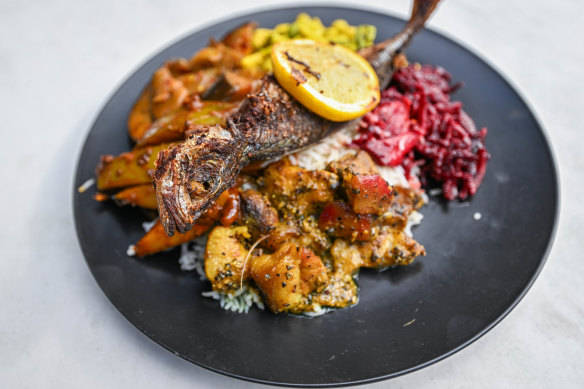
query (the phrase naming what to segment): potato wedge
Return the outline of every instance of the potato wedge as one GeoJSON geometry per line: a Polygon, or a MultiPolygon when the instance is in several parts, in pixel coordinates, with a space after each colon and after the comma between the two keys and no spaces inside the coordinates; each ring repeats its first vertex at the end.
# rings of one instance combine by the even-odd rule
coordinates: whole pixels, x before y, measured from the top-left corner
{"type": "Polygon", "coordinates": [[[151,89],[149,85],[144,90],[132,109],[128,118],[127,124],[130,137],[135,141],[139,140],[146,132],[151,125],[153,121],[151,110],[151,89]]]}
{"type": "Polygon", "coordinates": [[[120,206],[130,205],[133,206],[139,206],[148,209],[157,209],[157,203],[154,186],[151,184],[145,184],[143,185],[139,185],[128,188],[121,191],[112,196],[112,199],[120,206]]]}
{"type": "Polygon", "coordinates": [[[142,138],[138,141],[137,146],[154,145],[162,143],[180,140],[184,138],[184,134],[190,125],[207,125],[224,124],[226,115],[238,106],[237,104],[224,102],[210,101],[198,102],[197,110],[192,111],[188,111],[184,109],[180,109],[170,114],[155,121],[145,133],[142,138]]]}
{"type": "Polygon", "coordinates": [[[252,37],[255,30],[258,24],[254,22],[249,22],[242,25],[231,31],[225,36],[222,38],[222,42],[227,46],[240,52],[241,54],[246,55],[251,53],[253,49],[252,44],[252,37]]]}
{"type": "MultiPolygon", "coordinates": [[[[135,251],[135,255],[140,256],[150,255],[162,251],[189,241],[204,233],[217,222],[220,222],[223,226],[228,227],[239,217],[239,191],[235,188],[230,188],[221,194],[213,206],[198,219],[198,224],[194,225],[192,229],[183,234],[179,233],[175,233],[171,238],[167,236],[159,220],[150,231],[146,233],[134,247],[135,251]]],[[[154,207],[156,207],[156,199],[154,199],[154,207]]]]}
{"type": "Polygon", "coordinates": [[[102,156],[101,160],[96,170],[97,176],[97,187],[100,191],[142,184],[149,184],[152,182],[151,175],[159,152],[177,144],[175,143],[165,143],[159,145],[146,147],[132,150],[132,151],[123,153],[116,157],[109,155],[102,156]]]}
{"type": "Polygon", "coordinates": [[[210,224],[197,224],[192,227],[192,229],[183,234],[176,232],[172,237],[168,237],[160,221],[157,221],[150,231],[147,232],[134,246],[135,255],[141,257],[163,251],[187,242],[205,233],[211,226],[210,224]]]}

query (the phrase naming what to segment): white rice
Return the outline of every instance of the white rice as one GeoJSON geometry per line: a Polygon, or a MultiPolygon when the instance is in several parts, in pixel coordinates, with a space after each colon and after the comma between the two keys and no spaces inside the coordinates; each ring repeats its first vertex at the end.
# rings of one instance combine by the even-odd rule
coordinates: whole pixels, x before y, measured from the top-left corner
{"type": "Polygon", "coordinates": [[[255,289],[244,285],[243,288],[239,289],[233,294],[225,294],[212,291],[203,292],[202,295],[219,301],[221,308],[230,311],[240,313],[248,313],[249,309],[255,304],[258,308],[262,310],[265,308],[260,295],[255,289]]]}
{"type": "Polygon", "coordinates": [[[80,186],[78,188],[78,192],[80,193],[84,193],[84,192],[95,184],[95,179],[93,178],[91,178],[86,181],[80,186]]]}
{"type": "Polygon", "coordinates": [[[313,317],[317,317],[325,314],[332,310],[332,309],[327,307],[323,307],[319,304],[313,304],[312,307],[314,310],[309,312],[307,311],[303,312],[302,315],[308,317],[312,318],[313,317]]]}
{"type": "MultiPolygon", "coordinates": [[[[289,156],[291,163],[306,169],[313,170],[325,169],[328,163],[339,159],[348,154],[356,154],[356,150],[347,146],[357,133],[356,130],[348,129],[344,129],[324,139],[318,143],[303,150],[289,156]]],[[[391,185],[397,185],[408,188],[410,187],[402,166],[394,167],[383,166],[377,165],[380,175],[391,185]]]]}
{"type": "Polygon", "coordinates": [[[430,196],[438,196],[442,195],[443,192],[441,188],[433,188],[427,191],[430,196]]]}
{"type": "Polygon", "coordinates": [[[158,219],[157,217],[156,219],[155,219],[151,221],[150,222],[146,221],[142,223],[142,228],[146,231],[144,232],[149,232],[154,226],[157,223],[158,219]]]}
{"type": "Polygon", "coordinates": [[[405,174],[403,167],[399,166],[395,167],[383,166],[377,165],[378,170],[380,175],[389,183],[389,185],[395,186],[399,186],[409,188],[410,186],[405,174]]]}
{"type": "Polygon", "coordinates": [[[181,254],[179,258],[179,262],[181,270],[188,271],[196,270],[201,280],[207,280],[204,269],[204,257],[208,235],[205,234],[189,242],[181,244],[181,254]]]}
{"type": "Polygon", "coordinates": [[[135,256],[136,254],[135,249],[135,245],[129,245],[128,249],[127,247],[127,253],[126,251],[127,256],[135,256]]]}
{"type": "Polygon", "coordinates": [[[421,223],[423,219],[423,214],[417,211],[413,211],[409,216],[406,226],[404,230],[404,231],[408,236],[413,237],[412,228],[414,226],[421,224],[421,223]]]}
{"type": "Polygon", "coordinates": [[[309,170],[314,170],[325,169],[327,164],[332,161],[337,160],[346,155],[357,151],[346,146],[353,138],[356,134],[355,130],[346,129],[336,133],[309,147],[299,152],[290,155],[289,158],[293,164],[309,170]]]}

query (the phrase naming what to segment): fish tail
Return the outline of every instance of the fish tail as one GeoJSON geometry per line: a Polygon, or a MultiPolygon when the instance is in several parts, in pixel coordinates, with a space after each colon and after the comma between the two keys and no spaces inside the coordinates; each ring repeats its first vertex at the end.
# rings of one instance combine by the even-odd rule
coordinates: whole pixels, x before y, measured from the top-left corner
{"type": "Polygon", "coordinates": [[[390,39],[365,49],[359,53],[367,59],[368,59],[378,76],[381,88],[385,89],[389,83],[392,73],[392,62],[395,55],[403,50],[410,42],[413,37],[424,25],[437,6],[440,0],[414,0],[410,18],[406,25],[400,32],[390,39]]]}
{"type": "Polygon", "coordinates": [[[410,18],[404,29],[392,39],[392,44],[388,45],[388,49],[397,52],[401,51],[404,47],[408,45],[413,37],[425,24],[425,23],[433,12],[440,1],[441,0],[414,0],[411,13],[410,18]]]}
{"type": "Polygon", "coordinates": [[[440,1],[441,0],[414,0],[410,19],[408,24],[413,30],[410,36],[414,34],[421,29],[429,18],[440,1]]]}

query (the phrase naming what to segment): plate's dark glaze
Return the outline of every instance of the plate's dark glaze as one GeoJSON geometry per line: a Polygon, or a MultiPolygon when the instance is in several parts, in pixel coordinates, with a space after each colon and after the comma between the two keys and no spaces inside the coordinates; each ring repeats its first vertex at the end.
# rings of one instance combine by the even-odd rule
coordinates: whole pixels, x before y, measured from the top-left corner
{"type": "MultiPolygon", "coordinates": [[[[107,297],[131,323],[157,343],[191,362],[220,373],[257,382],[291,385],[334,385],[360,383],[392,377],[426,366],[459,350],[478,338],[503,318],[525,294],[542,267],[553,238],[558,212],[558,184],[553,158],[541,128],[525,103],[500,75],[475,55],[440,34],[425,30],[417,36],[407,52],[410,60],[443,66],[451,72],[454,80],[463,80],[467,85],[455,94],[478,125],[489,127],[487,144],[492,156],[484,182],[477,195],[468,203],[442,204],[434,200],[422,210],[426,218],[415,231],[415,237],[427,247],[428,255],[409,266],[381,273],[363,271],[360,276],[361,298],[357,306],[310,320],[291,316],[278,316],[254,309],[247,316],[222,311],[215,301],[201,297],[201,292],[209,289],[209,285],[191,274],[179,271],[176,250],[141,260],[126,257],[126,247],[141,237],[143,216],[139,211],[99,203],[91,199],[95,189],[74,196],[75,219],[79,241],[91,271],[107,297]],[[478,222],[472,217],[476,211],[483,216],[478,222]]],[[[264,27],[291,20],[302,10],[318,16],[328,23],[337,18],[344,18],[355,24],[369,23],[377,26],[379,39],[391,36],[401,28],[403,21],[375,12],[335,7],[301,7],[267,11],[239,17],[208,27],[177,42],[153,57],[130,76],[108,101],[92,127],[80,156],[74,188],[93,176],[100,154],[125,152],[131,145],[126,133],[126,117],[135,99],[156,68],[171,57],[189,57],[212,37],[218,37],[244,21],[256,20],[264,27]]]]}

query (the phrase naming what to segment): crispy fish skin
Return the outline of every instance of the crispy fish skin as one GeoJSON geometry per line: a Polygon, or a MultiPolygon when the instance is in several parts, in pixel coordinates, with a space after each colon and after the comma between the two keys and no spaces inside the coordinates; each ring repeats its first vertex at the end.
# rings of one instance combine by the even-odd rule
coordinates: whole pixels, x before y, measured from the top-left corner
{"type": "MultiPolygon", "coordinates": [[[[189,138],[175,147],[159,153],[154,176],[160,219],[167,234],[171,236],[177,231],[184,233],[192,227],[197,219],[223,191],[231,186],[240,170],[249,163],[281,156],[312,144],[341,129],[358,125],[359,119],[346,122],[331,122],[313,113],[297,102],[279,86],[273,77],[266,76],[257,91],[249,94],[236,113],[229,116],[225,126],[213,126],[206,129],[198,129],[188,134],[189,138]]],[[[374,67],[378,75],[381,89],[386,88],[392,73],[392,62],[398,52],[408,44],[414,34],[420,29],[440,0],[415,0],[410,21],[395,37],[361,53],[374,67]]]]}

